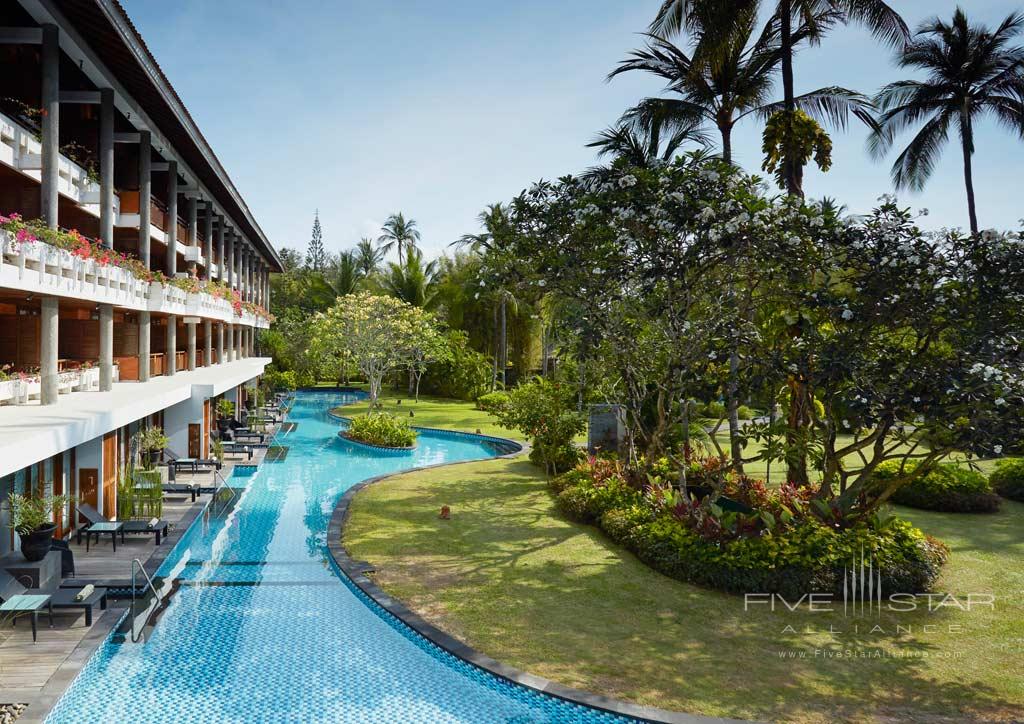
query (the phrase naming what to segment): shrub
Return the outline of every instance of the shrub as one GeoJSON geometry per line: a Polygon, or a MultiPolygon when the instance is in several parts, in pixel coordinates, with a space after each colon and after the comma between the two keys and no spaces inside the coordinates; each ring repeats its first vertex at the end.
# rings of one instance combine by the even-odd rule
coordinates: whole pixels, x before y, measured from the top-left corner
{"type": "Polygon", "coordinates": [[[1024,502],[1024,458],[1009,458],[1000,461],[990,476],[989,480],[991,485],[998,494],[1009,499],[1024,502]]]}
{"type": "Polygon", "coordinates": [[[442,360],[428,363],[422,384],[423,393],[464,400],[475,400],[487,392],[492,381],[493,370],[491,358],[469,347],[468,335],[462,329],[448,332],[446,341],[450,356],[442,360]]]}
{"type": "MultiPolygon", "coordinates": [[[[956,464],[941,464],[898,488],[891,498],[892,502],[917,508],[947,512],[959,512],[972,513],[997,511],[1000,506],[1000,498],[994,494],[987,478],[981,473],[956,464]]],[[[873,477],[880,481],[891,480],[900,474],[901,460],[890,460],[877,467],[873,477]]],[[[916,462],[908,462],[904,467],[905,473],[917,470],[916,462]]]]}
{"type": "Polygon", "coordinates": [[[714,401],[708,403],[701,408],[700,415],[707,418],[717,420],[725,417],[726,411],[725,403],[714,401]]]}
{"type": "Polygon", "coordinates": [[[745,405],[740,405],[737,410],[738,418],[741,420],[752,420],[755,415],[754,411],[749,407],[745,405]]]}
{"type": "Polygon", "coordinates": [[[346,436],[358,441],[373,445],[402,448],[415,445],[416,433],[404,419],[398,418],[388,413],[377,413],[357,416],[352,419],[349,427],[345,432],[346,436]]]}
{"type": "Polygon", "coordinates": [[[559,509],[574,520],[597,524],[613,539],[658,571],[677,579],[731,592],[779,593],[793,599],[813,591],[843,596],[843,572],[867,556],[881,573],[882,592],[923,592],[931,589],[949,553],[945,546],[901,519],[875,520],[841,529],[806,514],[805,494],[791,489],[773,490],[759,481],[743,479],[730,482],[729,492],[756,506],[752,517],[719,510],[713,514],[714,525],[699,524],[685,513],[697,509],[707,517],[707,510],[686,502],[669,490],[652,487],[644,494],[627,484],[620,464],[599,459],[591,460],[550,481],[559,509]],[[728,535],[722,534],[736,520],[757,523],[764,514],[772,523],[753,528],[748,525],[733,526],[728,535]],[[789,517],[780,515],[784,507],[789,517]]]}
{"type": "Polygon", "coordinates": [[[565,385],[539,377],[517,387],[509,393],[509,405],[495,414],[501,427],[520,431],[530,439],[533,447],[530,454],[531,460],[545,467],[548,472],[556,474],[574,466],[582,455],[573,445],[573,439],[586,428],[585,418],[575,410],[573,390],[565,385]]]}
{"type": "Polygon", "coordinates": [[[298,383],[296,372],[293,370],[284,371],[268,368],[262,377],[262,382],[266,389],[273,391],[293,391],[297,389],[298,383]]]}
{"type": "Polygon", "coordinates": [[[501,392],[493,392],[477,397],[476,402],[477,409],[492,413],[496,413],[507,408],[510,403],[510,397],[507,393],[501,392]]]}
{"type": "Polygon", "coordinates": [[[641,501],[641,496],[636,490],[630,487],[621,478],[614,478],[603,483],[590,482],[565,488],[556,498],[556,503],[560,510],[569,517],[579,522],[591,523],[596,522],[608,511],[633,505],[638,505],[641,501]]]}

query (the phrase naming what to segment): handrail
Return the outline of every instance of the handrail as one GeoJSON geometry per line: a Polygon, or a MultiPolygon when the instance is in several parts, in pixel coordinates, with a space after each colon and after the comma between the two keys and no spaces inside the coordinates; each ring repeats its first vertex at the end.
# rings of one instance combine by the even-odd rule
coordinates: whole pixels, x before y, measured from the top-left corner
{"type": "MultiPolygon", "coordinates": [[[[131,569],[131,573],[132,601],[130,609],[131,613],[131,639],[133,643],[137,643],[142,637],[141,632],[136,638],[135,614],[136,592],[136,568],[141,571],[147,582],[148,588],[152,590],[158,601],[162,598],[158,593],[152,579],[146,571],[140,559],[136,558],[132,560],[131,569]]],[[[155,605],[152,610],[148,613],[143,628],[148,625],[150,617],[157,607],[155,605]]],[[[144,587],[143,594],[147,590],[144,587]]]]}

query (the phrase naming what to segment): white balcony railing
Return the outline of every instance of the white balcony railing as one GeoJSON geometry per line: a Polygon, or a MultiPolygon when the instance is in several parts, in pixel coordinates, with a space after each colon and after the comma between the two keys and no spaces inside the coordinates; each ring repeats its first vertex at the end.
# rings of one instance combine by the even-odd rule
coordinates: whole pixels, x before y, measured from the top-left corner
{"type": "Polygon", "coordinates": [[[244,310],[241,317],[235,314],[231,303],[206,292],[190,293],[176,286],[138,280],[131,272],[116,266],[99,264],[91,259],[83,259],[67,251],[41,241],[19,243],[10,232],[0,229],[0,288],[16,289],[28,293],[81,299],[98,304],[110,304],[129,309],[167,314],[199,316],[208,319],[263,328],[270,327],[267,321],[244,310]]]}
{"type": "MultiPolygon", "coordinates": [[[[41,181],[41,144],[34,134],[6,115],[0,114],[0,163],[18,171],[38,181],[41,181]]],[[[58,193],[72,200],[93,216],[99,216],[99,202],[100,188],[98,183],[91,179],[85,168],[65,155],[61,155],[58,162],[58,193]]],[[[120,211],[120,200],[115,193],[114,204],[115,219],[120,211]]]]}

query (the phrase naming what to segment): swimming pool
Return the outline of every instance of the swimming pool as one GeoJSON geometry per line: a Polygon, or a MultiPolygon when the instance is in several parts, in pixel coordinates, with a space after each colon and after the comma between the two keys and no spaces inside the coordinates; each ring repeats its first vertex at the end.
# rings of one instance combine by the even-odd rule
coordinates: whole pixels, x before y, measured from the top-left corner
{"type": "Polygon", "coordinates": [[[50,713],[47,722],[235,722],[248,721],[357,722],[613,722],[623,718],[551,697],[490,675],[434,646],[377,606],[338,572],[326,547],[325,533],[337,500],[351,485],[371,477],[416,466],[490,457],[502,452],[487,440],[423,430],[415,450],[397,455],[354,446],[338,437],[339,422],[327,416],[328,409],[353,399],[353,393],[300,392],[287,419],[298,426],[277,442],[290,448],[284,460],[264,463],[256,474],[232,479],[232,486],[246,486],[226,516],[197,520],[166,559],[157,575],[176,577],[181,584],[147,641],[134,645],[113,634],[99,648],[50,713]]]}

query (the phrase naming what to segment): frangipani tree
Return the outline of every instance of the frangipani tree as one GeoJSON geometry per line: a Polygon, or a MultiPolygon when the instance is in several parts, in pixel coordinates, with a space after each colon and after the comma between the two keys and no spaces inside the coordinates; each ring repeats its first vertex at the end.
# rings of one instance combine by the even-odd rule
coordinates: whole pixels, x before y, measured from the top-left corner
{"type": "Polygon", "coordinates": [[[385,375],[400,369],[410,369],[430,359],[444,343],[434,316],[423,310],[390,296],[376,296],[366,292],[340,297],[332,308],[314,318],[310,343],[311,354],[320,357],[342,358],[351,362],[367,377],[370,389],[370,409],[374,409],[385,375]]]}

